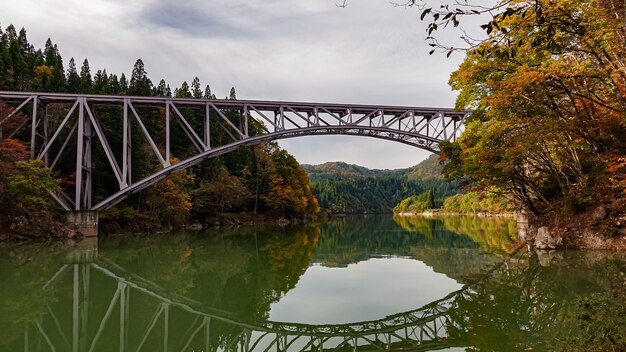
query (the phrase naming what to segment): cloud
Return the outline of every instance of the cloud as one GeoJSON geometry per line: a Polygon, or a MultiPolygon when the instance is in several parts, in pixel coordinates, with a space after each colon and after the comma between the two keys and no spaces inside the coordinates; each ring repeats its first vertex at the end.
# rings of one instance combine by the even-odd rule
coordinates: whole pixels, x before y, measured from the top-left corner
{"type": "Polygon", "coordinates": [[[159,28],[164,27],[180,31],[185,34],[200,37],[237,37],[250,36],[255,33],[244,27],[231,25],[225,18],[203,8],[205,7],[195,6],[185,3],[180,3],[175,5],[165,2],[161,2],[145,8],[139,16],[139,18],[143,18],[150,24],[159,28]]]}

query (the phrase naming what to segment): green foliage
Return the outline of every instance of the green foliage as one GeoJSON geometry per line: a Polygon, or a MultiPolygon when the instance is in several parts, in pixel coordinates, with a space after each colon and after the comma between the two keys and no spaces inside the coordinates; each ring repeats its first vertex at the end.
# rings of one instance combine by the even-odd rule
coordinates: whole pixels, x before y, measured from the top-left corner
{"type": "Polygon", "coordinates": [[[443,202],[443,198],[458,193],[458,187],[456,182],[446,182],[440,173],[442,166],[439,162],[437,156],[433,155],[412,168],[393,170],[384,170],[370,169],[360,166],[337,162],[318,165],[304,165],[303,167],[307,172],[317,198],[322,207],[334,213],[391,213],[401,200],[410,196],[430,191],[433,199],[433,205],[428,208],[440,207],[443,202]]]}
{"type": "Polygon", "coordinates": [[[15,163],[16,169],[15,174],[7,178],[6,182],[5,191],[1,196],[3,204],[11,204],[18,209],[25,212],[38,212],[50,209],[52,205],[52,200],[48,192],[55,190],[59,184],[57,180],[52,177],[50,168],[45,168],[42,160],[33,160],[31,161],[19,161],[15,163]]]}
{"type": "Polygon", "coordinates": [[[432,193],[431,189],[419,195],[415,195],[404,199],[393,209],[394,213],[420,213],[426,210],[434,208],[434,202],[432,193]]]}
{"type": "Polygon", "coordinates": [[[433,154],[426,159],[421,162],[417,165],[410,168],[406,170],[405,174],[408,180],[416,180],[443,179],[442,170],[444,166],[441,162],[439,155],[433,154]]]}
{"type": "Polygon", "coordinates": [[[454,195],[445,199],[443,203],[443,210],[447,212],[463,214],[484,213],[494,213],[513,212],[517,210],[514,204],[499,192],[489,191],[471,191],[465,193],[454,195]]]}

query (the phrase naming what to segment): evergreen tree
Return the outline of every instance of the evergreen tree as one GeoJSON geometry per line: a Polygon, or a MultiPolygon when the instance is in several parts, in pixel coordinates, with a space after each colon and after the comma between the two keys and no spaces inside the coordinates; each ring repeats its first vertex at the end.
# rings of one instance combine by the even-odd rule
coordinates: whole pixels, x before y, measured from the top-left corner
{"type": "Polygon", "coordinates": [[[62,58],[58,49],[56,43],[53,47],[54,66],[53,64],[54,68],[50,82],[52,86],[51,89],[55,92],[60,92],[65,90],[66,86],[65,73],[62,58]]]}
{"type": "Polygon", "coordinates": [[[122,73],[119,79],[119,89],[118,94],[123,95],[127,94],[129,88],[127,79],[126,78],[124,73],[122,73]]]}
{"type": "Polygon", "coordinates": [[[77,93],[80,89],[80,84],[81,82],[80,77],[77,71],[75,61],[73,57],[72,57],[69,62],[68,66],[67,79],[66,78],[67,84],[67,91],[70,93],[77,93]]]}
{"type": "Polygon", "coordinates": [[[7,44],[6,60],[7,68],[7,74],[6,76],[7,84],[11,90],[24,90],[25,88],[24,84],[25,80],[24,77],[27,70],[24,56],[19,43],[17,33],[13,25],[9,25],[6,30],[7,44]]]}
{"type": "Polygon", "coordinates": [[[117,75],[113,74],[112,73],[109,77],[108,81],[109,83],[109,89],[108,89],[111,94],[115,95],[119,94],[120,90],[120,84],[117,75]]]}
{"type": "Polygon", "coordinates": [[[232,100],[236,100],[236,95],[235,88],[233,87],[231,87],[229,95],[229,99],[232,100]]]}
{"type": "Polygon", "coordinates": [[[128,89],[128,94],[136,96],[148,96],[152,95],[152,89],[153,85],[150,79],[149,79],[145,70],[144,64],[141,59],[137,59],[132,72],[130,82],[128,89]]]}
{"type": "Polygon", "coordinates": [[[189,86],[187,82],[185,81],[184,81],[181,86],[180,88],[176,89],[174,94],[176,98],[192,98],[192,95],[189,89],[189,86]]]}
{"type": "Polygon", "coordinates": [[[205,88],[204,94],[203,97],[205,99],[212,99],[212,96],[210,86],[207,84],[205,88]]]}
{"type": "Polygon", "coordinates": [[[168,88],[164,79],[160,79],[159,83],[155,88],[154,92],[154,96],[161,97],[166,97],[166,92],[168,88]]]}
{"type": "Polygon", "coordinates": [[[92,88],[92,77],[90,71],[89,63],[87,59],[85,59],[81,68],[80,77],[79,92],[82,93],[90,93],[92,88]]]}
{"type": "Polygon", "coordinates": [[[199,78],[197,76],[193,79],[192,83],[191,88],[192,86],[191,93],[192,97],[197,99],[202,98],[202,91],[201,91],[199,78]]]}
{"type": "Polygon", "coordinates": [[[106,69],[104,70],[98,70],[94,77],[93,84],[93,93],[98,94],[109,94],[110,92],[110,88],[108,80],[109,79],[107,74],[106,69]]]}

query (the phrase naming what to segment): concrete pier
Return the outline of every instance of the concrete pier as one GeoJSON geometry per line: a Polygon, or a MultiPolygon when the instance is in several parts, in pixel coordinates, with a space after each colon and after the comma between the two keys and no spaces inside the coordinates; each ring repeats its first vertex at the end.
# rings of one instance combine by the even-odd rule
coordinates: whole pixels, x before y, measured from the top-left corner
{"type": "Polygon", "coordinates": [[[69,212],[67,215],[68,225],[86,237],[98,237],[98,211],[77,211],[75,212],[69,212]]]}

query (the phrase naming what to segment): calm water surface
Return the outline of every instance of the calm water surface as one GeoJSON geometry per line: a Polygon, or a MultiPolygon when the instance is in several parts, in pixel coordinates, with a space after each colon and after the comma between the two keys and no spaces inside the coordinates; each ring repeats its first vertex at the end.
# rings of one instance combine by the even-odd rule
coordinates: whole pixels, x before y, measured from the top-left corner
{"type": "Polygon", "coordinates": [[[437,219],[380,217],[335,220],[321,224],[280,228],[222,230],[180,235],[139,236],[114,236],[100,239],[98,246],[84,242],[77,248],[66,245],[0,245],[0,351],[316,351],[391,350],[508,351],[564,349],[580,332],[583,300],[609,295],[623,283],[626,262],[620,253],[568,252],[506,255],[517,247],[515,223],[509,220],[454,217],[437,219]]]}

